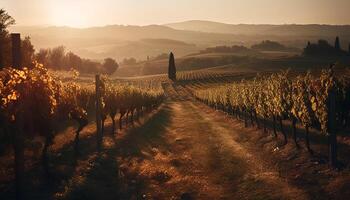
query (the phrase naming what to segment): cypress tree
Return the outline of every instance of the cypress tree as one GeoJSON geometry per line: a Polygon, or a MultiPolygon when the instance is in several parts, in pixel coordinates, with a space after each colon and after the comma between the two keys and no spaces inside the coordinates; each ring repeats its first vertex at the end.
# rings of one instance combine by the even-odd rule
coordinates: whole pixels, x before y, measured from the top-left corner
{"type": "Polygon", "coordinates": [[[341,50],[340,49],[340,43],[339,38],[337,35],[335,42],[335,46],[334,46],[337,51],[341,50]]]}
{"type": "Polygon", "coordinates": [[[174,81],[176,80],[176,71],[175,60],[174,55],[171,51],[169,58],[168,76],[169,78],[170,79],[174,81]]]}

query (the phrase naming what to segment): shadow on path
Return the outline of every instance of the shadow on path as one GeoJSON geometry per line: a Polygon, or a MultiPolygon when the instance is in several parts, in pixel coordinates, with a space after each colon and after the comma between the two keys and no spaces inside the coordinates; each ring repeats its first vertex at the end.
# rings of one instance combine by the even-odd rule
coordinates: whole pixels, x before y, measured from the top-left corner
{"type": "Polygon", "coordinates": [[[165,131],[170,122],[171,108],[167,105],[163,105],[157,113],[146,119],[144,123],[139,126],[132,128],[116,138],[110,135],[105,136],[105,140],[111,140],[115,144],[104,149],[102,153],[96,155],[88,163],[86,173],[80,174],[76,174],[72,180],[74,183],[67,189],[66,193],[62,199],[82,199],[86,200],[93,199],[108,199],[106,200],[141,198],[142,194],[140,192],[144,184],[143,180],[135,175],[131,174],[126,174],[122,171],[120,169],[121,162],[130,159],[143,159],[146,155],[142,152],[148,152],[154,147],[159,147],[159,145],[166,145],[162,135],[165,131]]]}

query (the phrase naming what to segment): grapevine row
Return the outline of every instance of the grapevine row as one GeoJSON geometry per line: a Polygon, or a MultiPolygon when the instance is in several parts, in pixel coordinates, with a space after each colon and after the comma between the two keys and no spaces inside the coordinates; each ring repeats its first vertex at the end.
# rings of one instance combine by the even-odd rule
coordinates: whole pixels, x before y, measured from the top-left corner
{"type": "MultiPolygon", "coordinates": [[[[296,146],[299,147],[296,134],[296,124],[299,123],[305,128],[305,140],[308,151],[312,153],[309,140],[309,131],[310,127],[320,130],[321,133],[333,137],[335,129],[337,125],[341,126],[347,123],[349,113],[350,93],[350,86],[346,79],[336,78],[332,68],[328,70],[323,70],[319,77],[312,76],[310,72],[292,79],[287,71],[266,76],[258,76],[250,80],[243,80],[237,83],[230,84],[212,88],[193,91],[196,98],[212,107],[244,119],[246,127],[249,121],[254,125],[255,124],[260,128],[262,123],[264,132],[267,132],[267,120],[273,121],[273,130],[274,136],[277,136],[277,125],[279,125],[284,138],[284,143],[287,144],[287,135],[283,128],[282,120],[290,120],[292,123],[293,138],[296,146]],[[336,104],[335,108],[331,108],[332,101],[336,104]]],[[[330,142],[331,146],[336,144],[330,142]]]]}
{"type": "MultiPolygon", "coordinates": [[[[70,121],[75,121],[78,125],[74,141],[74,152],[79,156],[79,135],[82,129],[88,124],[90,119],[96,111],[96,96],[94,87],[81,85],[73,81],[66,83],[62,83],[60,78],[53,76],[42,64],[38,64],[32,69],[25,68],[21,69],[6,68],[0,71],[0,127],[1,146],[10,145],[14,146],[15,160],[15,171],[17,187],[16,193],[20,196],[23,181],[25,144],[30,143],[33,138],[40,136],[45,140],[42,149],[42,164],[47,178],[50,177],[48,152],[60,127],[63,122],[70,121]]],[[[163,92],[160,85],[153,84],[148,86],[144,85],[114,84],[106,79],[103,79],[101,88],[102,94],[102,109],[103,123],[109,115],[113,122],[113,133],[115,133],[115,117],[119,112],[119,121],[121,129],[123,118],[126,122],[134,120],[135,112],[138,116],[144,112],[157,108],[161,103],[163,99],[163,92]]]]}

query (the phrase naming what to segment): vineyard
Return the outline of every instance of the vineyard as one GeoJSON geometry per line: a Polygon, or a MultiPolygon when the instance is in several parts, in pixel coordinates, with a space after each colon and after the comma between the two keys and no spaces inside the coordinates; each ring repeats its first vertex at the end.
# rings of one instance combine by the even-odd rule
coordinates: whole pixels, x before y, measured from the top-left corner
{"type": "MultiPolygon", "coordinates": [[[[166,198],[170,195],[186,195],[178,184],[184,184],[198,192],[191,194],[201,199],[219,196],[226,198],[249,196],[253,199],[263,196],[269,199],[309,199],[304,190],[312,194],[324,195],[323,186],[317,188],[300,188],[287,183],[284,179],[292,179],[290,172],[295,171],[294,165],[300,165],[301,160],[308,168],[302,170],[304,178],[298,177],[299,181],[316,181],[322,185],[330,175],[334,181],[338,179],[336,174],[315,176],[311,170],[317,169],[321,173],[330,173],[329,169],[341,170],[346,173],[348,147],[345,138],[347,137],[350,93],[347,73],[335,74],[333,67],[316,73],[306,73],[286,71],[280,72],[267,72],[259,74],[200,71],[179,72],[176,82],[168,81],[164,75],[129,79],[113,79],[100,75],[84,77],[74,70],[64,75],[50,71],[40,64],[31,69],[20,69],[6,68],[1,71],[1,147],[3,154],[1,171],[2,175],[1,183],[13,183],[14,177],[16,185],[2,185],[1,189],[10,192],[3,198],[12,198],[11,192],[16,188],[16,195],[29,194],[25,189],[31,176],[26,174],[29,170],[41,175],[40,182],[50,185],[55,188],[48,193],[39,192],[41,198],[46,195],[59,199],[81,198],[80,190],[93,196],[97,190],[106,190],[107,198],[122,197],[127,199],[139,196],[166,198]],[[212,183],[206,183],[204,178],[216,168],[220,168],[216,178],[248,176],[248,180],[239,183],[228,181],[228,185],[220,183],[220,187],[212,183]],[[108,174],[100,172],[93,179],[103,185],[93,189],[75,189],[84,186],[83,176],[91,177],[89,169],[97,167],[107,170],[108,174]],[[117,187],[113,181],[111,188],[105,188],[104,183],[115,168],[109,164],[113,161],[111,154],[118,154],[119,170],[117,187]],[[273,192],[251,179],[256,170],[260,171],[259,180],[264,182],[266,178],[263,174],[268,173],[278,191],[289,190],[285,193],[273,192]],[[76,167],[78,175],[58,177],[66,162],[76,167]],[[253,163],[246,165],[247,172],[240,172],[241,161],[254,157],[253,163]],[[239,195],[226,191],[232,183],[240,189],[239,195]],[[208,159],[234,159],[222,166],[216,160],[213,164],[208,159]],[[187,180],[174,169],[180,168],[193,179],[187,180]],[[135,180],[149,182],[149,186],[129,186],[135,184],[135,180]],[[269,169],[269,165],[281,165],[280,175],[273,169],[269,169]],[[197,166],[197,162],[210,162],[210,166],[204,168],[197,166]],[[244,184],[249,184],[258,190],[253,194],[244,184]],[[199,175],[191,171],[195,165],[202,170],[199,175]],[[208,148],[214,148],[215,155],[207,155],[208,148]],[[188,153],[200,160],[187,160],[188,153]],[[163,143],[162,134],[166,134],[168,146],[163,143]],[[201,184],[212,184],[209,188],[201,187],[201,184]],[[119,188],[116,192],[111,192],[114,186],[119,188]],[[243,151],[242,148],[247,149],[255,155],[243,151]],[[147,154],[154,154],[154,158],[148,158],[147,154]],[[268,155],[267,161],[262,161],[260,157],[264,158],[268,155]],[[221,150],[216,148],[218,144],[222,145],[221,150]],[[160,193],[160,187],[165,187],[164,191],[160,193]],[[290,158],[297,151],[297,156],[290,158]],[[276,154],[271,158],[270,152],[276,154]],[[67,161],[59,161],[62,157],[67,161]],[[256,145],[263,142],[264,146],[256,145]],[[196,149],[202,149],[199,154],[196,149]],[[15,163],[13,170],[11,162],[15,163]],[[200,185],[194,186],[195,181],[200,185]],[[239,155],[243,157],[231,157],[239,155]]],[[[333,197],[326,194],[325,198],[333,197]]]]}
{"type": "MultiPolygon", "coordinates": [[[[350,88],[349,69],[333,65],[329,68],[315,71],[296,70],[276,71],[226,70],[225,66],[196,70],[176,72],[174,55],[170,53],[169,74],[135,77],[119,77],[102,74],[81,74],[73,69],[69,71],[54,71],[35,61],[31,68],[21,67],[19,45],[13,42],[13,67],[4,67],[0,73],[0,199],[199,199],[343,199],[349,195],[348,188],[350,181],[349,164],[349,140],[350,88]]],[[[13,41],[20,40],[19,34],[13,34],[13,41]]]]}
{"type": "MultiPolygon", "coordinates": [[[[72,121],[77,124],[77,128],[75,132],[73,147],[76,157],[79,158],[80,154],[79,148],[80,138],[79,134],[90,122],[92,116],[97,117],[94,119],[100,128],[97,138],[97,147],[100,152],[102,148],[101,145],[105,133],[104,126],[106,120],[109,116],[113,123],[112,134],[116,134],[117,131],[115,122],[118,115],[119,121],[119,129],[123,129],[123,121],[126,123],[132,123],[142,115],[155,109],[161,104],[164,98],[163,91],[160,83],[156,84],[146,82],[130,84],[124,83],[115,84],[103,77],[97,77],[95,85],[80,84],[73,81],[63,83],[60,79],[52,75],[42,64],[38,64],[32,69],[23,68],[22,70],[10,68],[5,69],[1,72],[0,83],[1,106],[0,107],[0,124],[1,148],[11,145],[14,149],[15,168],[17,195],[22,193],[23,185],[24,167],[26,147],[35,141],[39,137],[43,137],[43,145],[41,155],[42,168],[48,180],[51,176],[49,167],[50,165],[48,156],[50,147],[53,143],[55,136],[60,129],[62,124],[72,121]]],[[[79,73],[72,71],[72,79],[76,79],[79,73]]]]}
{"type": "Polygon", "coordinates": [[[345,200],[350,199],[350,24],[349,0],[311,2],[307,1],[227,1],[162,1],[150,3],[145,1],[93,1],[1,0],[0,7],[0,200],[345,200]]]}
{"type": "Polygon", "coordinates": [[[294,143],[298,147],[296,126],[297,122],[305,128],[306,149],[312,154],[313,152],[310,147],[309,134],[309,129],[314,128],[320,131],[320,133],[328,136],[330,146],[329,161],[331,166],[336,167],[337,144],[336,143],[336,132],[339,127],[347,127],[348,123],[350,92],[347,78],[338,79],[333,74],[333,69],[329,70],[323,70],[319,77],[314,77],[309,73],[298,76],[294,79],[289,78],[288,71],[267,76],[256,77],[252,80],[247,81],[243,80],[237,83],[213,88],[193,91],[194,95],[201,101],[217,110],[221,110],[244,120],[245,126],[248,126],[248,121],[253,126],[256,124],[259,129],[262,125],[265,133],[267,130],[267,121],[272,120],[273,134],[277,138],[277,121],[284,139],[284,145],[288,142],[286,133],[284,130],[282,121],[287,120],[291,121],[294,143]]]}

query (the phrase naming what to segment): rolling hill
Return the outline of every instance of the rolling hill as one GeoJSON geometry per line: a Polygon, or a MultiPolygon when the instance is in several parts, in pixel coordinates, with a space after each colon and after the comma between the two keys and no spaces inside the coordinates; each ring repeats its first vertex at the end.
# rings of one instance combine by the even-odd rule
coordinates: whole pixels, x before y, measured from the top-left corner
{"type": "Polygon", "coordinates": [[[45,48],[63,45],[74,52],[81,56],[96,59],[101,59],[107,56],[117,58],[119,61],[125,57],[135,57],[139,59],[144,59],[148,56],[154,56],[172,50],[178,55],[184,55],[189,53],[193,53],[205,47],[226,44],[236,44],[240,42],[233,34],[203,33],[198,32],[177,30],[164,26],[155,25],[145,26],[131,26],[113,25],[112,26],[85,28],[57,27],[12,27],[11,32],[19,32],[26,36],[30,36],[34,45],[37,49],[41,48],[45,48]]]}
{"type": "Polygon", "coordinates": [[[342,46],[348,46],[350,35],[350,26],[312,25],[235,25],[205,21],[188,21],[184,22],[162,25],[136,26],[113,25],[101,27],[80,28],[64,27],[41,27],[37,26],[25,27],[15,26],[11,28],[11,32],[20,32],[24,36],[30,36],[36,49],[52,47],[60,45],[64,45],[70,50],[83,57],[94,59],[102,59],[106,57],[111,57],[115,58],[119,61],[126,57],[134,57],[138,59],[144,60],[149,56],[155,56],[161,53],[167,53],[173,50],[177,56],[181,56],[196,52],[201,49],[219,45],[241,45],[250,46],[265,40],[270,40],[277,41],[288,46],[301,48],[304,47],[307,41],[315,41],[321,38],[328,40],[332,43],[336,35],[341,37],[342,46]]]}
{"type": "Polygon", "coordinates": [[[265,24],[227,24],[218,22],[195,20],[191,20],[193,21],[188,21],[176,23],[165,24],[165,26],[176,29],[180,30],[195,31],[215,33],[231,34],[244,35],[260,35],[291,36],[305,36],[332,37],[336,35],[346,37],[350,36],[350,25],[331,25],[309,24],[305,25],[295,24],[273,25],[265,24]]]}

